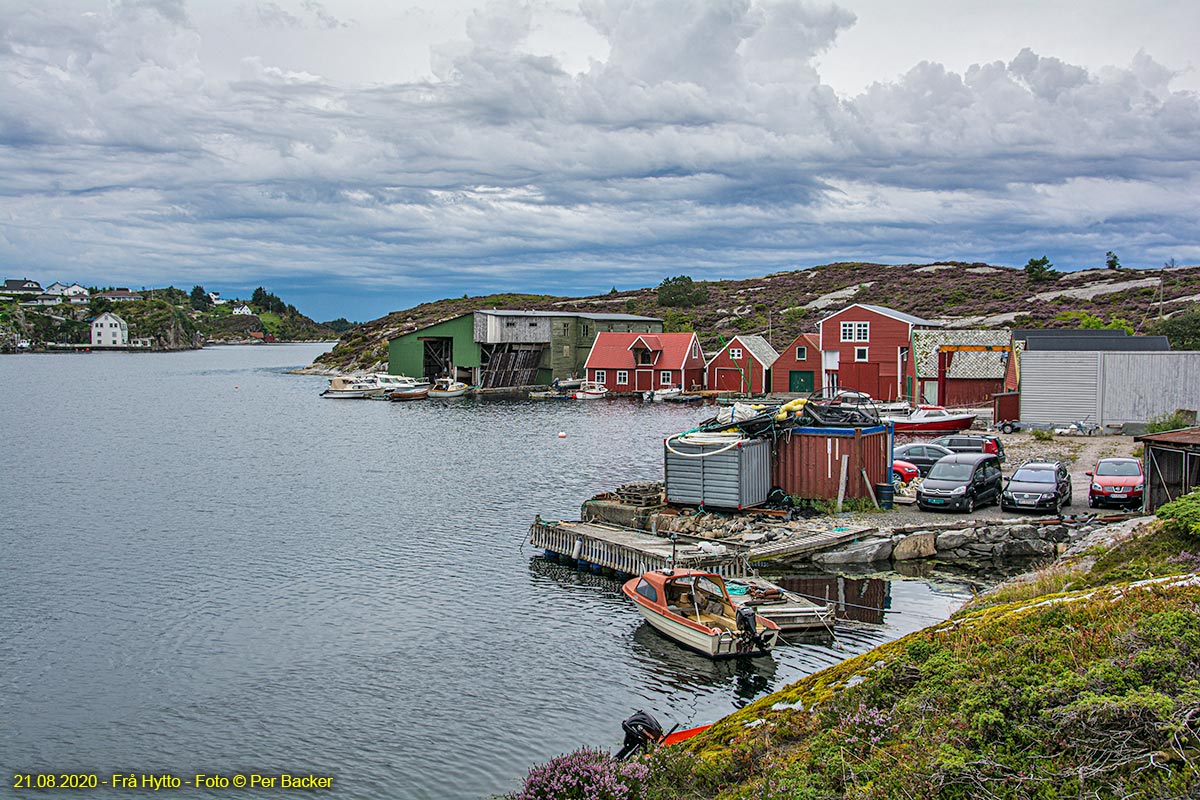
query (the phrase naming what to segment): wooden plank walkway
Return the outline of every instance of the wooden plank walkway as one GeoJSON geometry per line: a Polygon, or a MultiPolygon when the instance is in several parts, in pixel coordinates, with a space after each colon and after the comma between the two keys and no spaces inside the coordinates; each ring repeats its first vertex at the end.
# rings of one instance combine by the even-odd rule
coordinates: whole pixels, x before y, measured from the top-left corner
{"type": "MultiPolygon", "coordinates": [[[[538,517],[530,528],[529,541],[533,546],[561,557],[630,575],[666,568],[671,565],[672,544],[669,539],[642,531],[594,522],[543,521],[538,517]]],[[[733,537],[719,541],[726,546],[726,553],[712,555],[693,542],[676,541],[674,566],[715,572],[726,577],[744,577],[749,563],[758,563],[806,556],[853,540],[876,530],[867,526],[842,526],[814,523],[810,527],[788,528],[789,535],[771,542],[748,545],[733,537]]]]}

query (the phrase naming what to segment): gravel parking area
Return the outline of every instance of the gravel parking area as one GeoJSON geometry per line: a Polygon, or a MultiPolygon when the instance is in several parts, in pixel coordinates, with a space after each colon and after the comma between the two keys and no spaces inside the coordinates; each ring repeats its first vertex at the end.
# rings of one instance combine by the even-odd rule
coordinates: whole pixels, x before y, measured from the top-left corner
{"type": "MultiPolygon", "coordinates": [[[[1073,504],[1069,507],[1070,513],[1083,514],[1088,513],[1087,500],[1090,478],[1083,473],[1093,467],[1100,457],[1133,456],[1138,446],[1131,436],[1104,435],[1084,436],[1055,435],[1050,441],[1040,441],[1026,431],[1011,434],[997,434],[1003,443],[1006,459],[1002,466],[1005,479],[1023,462],[1034,460],[1062,461],[1067,464],[1072,478],[1073,504]]],[[[885,528],[961,520],[969,518],[954,512],[922,512],[914,505],[897,504],[893,510],[880,513],[851,514],[856,521],[885,528]]],[[[998,505],[991,505],[974,513],[969,519],[995,520],[1017,517],[1012,512],[1002,513],[998,505]]],[[[1033,513],[1020,516],[1045,516],[1033,513]]]]}

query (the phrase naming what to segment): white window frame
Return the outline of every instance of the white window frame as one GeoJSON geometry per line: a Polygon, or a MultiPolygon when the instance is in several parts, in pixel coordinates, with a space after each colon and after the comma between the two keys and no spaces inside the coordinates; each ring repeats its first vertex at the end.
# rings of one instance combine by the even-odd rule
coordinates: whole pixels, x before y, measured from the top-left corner
{"type": "Polygon", "coordinates": [[[797,346],[796,351],[795,360],[799,362],[800,361],[807,361],[807,346],[797,346]]]}
{"type": "Polygon", "coordinates": [[[606,369],[594,369],[594,376],[593,380],[597,383],[606,383],[606,369]]]}
{"type": "Polygon", "coordinates": [[[742,348],[735,348],[731,347],[729,350],[729,357],[731,360],[738,361],[742,359],[744,355],[742,348]]]}
{"type": "Polygon", "coordinates": [[[866,321],[843,321],[841,324],[841,342],[867,342],[870,338],[870,323],[866,321]]]}
{"type": "Polygon", "coordinates": [[[628,377],[629,375],[628,370],[616,370],[616,385],[627,385],[629,382],[628,377]]]}
{"type": "Polygon", "coordinates": [[[667,386],[673,385],[673,379],[672,377],[673,371],[669,370],[660,371],[660,385],[667,386]]]}
{"type": "Polygon", "coordinates": [[[856,346],[854,349],[854,362],[869,362],[869,347],[863,346],[856,346]]]}

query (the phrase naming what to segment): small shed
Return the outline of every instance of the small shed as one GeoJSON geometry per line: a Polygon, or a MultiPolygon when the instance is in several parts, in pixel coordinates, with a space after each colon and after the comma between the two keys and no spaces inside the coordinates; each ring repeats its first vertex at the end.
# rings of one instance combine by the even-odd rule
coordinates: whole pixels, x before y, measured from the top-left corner
{"type": "Polygon", "coordinates": [[[1200,487],[1200,426],[1179,430],[1138,436],[1134,439],[1145,447],[1144,470],[1146,474],[1145,499],[1145,513],[1153,513],[1160,507],[1200,487]]]}
{"type": "Polygon", "coordinates": [[[746,394],[767,394],[771,389],[770,370],[779,355],[764,337],[757,335],[737,335],[707,363],[707,385],[710,390],[728,391],[746,394]]]}
{"type": "Polygon", "coordinates": [[[799,335],[783,349],[771,369],[772,391],[778,394],[788,393],[806,394],[822,388],[822,363],[819,336],[815,333],[804,333],[799,335]]]}

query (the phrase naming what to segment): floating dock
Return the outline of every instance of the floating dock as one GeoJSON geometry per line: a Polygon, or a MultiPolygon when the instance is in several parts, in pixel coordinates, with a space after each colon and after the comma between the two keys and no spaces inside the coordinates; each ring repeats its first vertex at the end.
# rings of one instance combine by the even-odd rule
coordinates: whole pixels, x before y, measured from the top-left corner
{"type": "Polygon", "coordinates": [[[631,576],[654,570],[676,567],[713,572],[751,587],[751,592],[733,598],[737,604],[750,603],[761,614],[776,621],[784,631],[831,627],[834,611],[830,606],[814,603],[753,574],[751,568],[752,563],[806,555],[850,541],[875,530],[867,527],[832,527],[814,525],[809,528],[792,529],[788,536],[763,544],[747,545],[732,538],[716,542],[679,535],[676,542],[643,531],[595,522],[542,521],[539,517],[530,528],[530,543],[550,556],[575,563],[579,567],[631,576]],[[722,552],[712,552],[713,544],[720,544],[722,552]]]}

